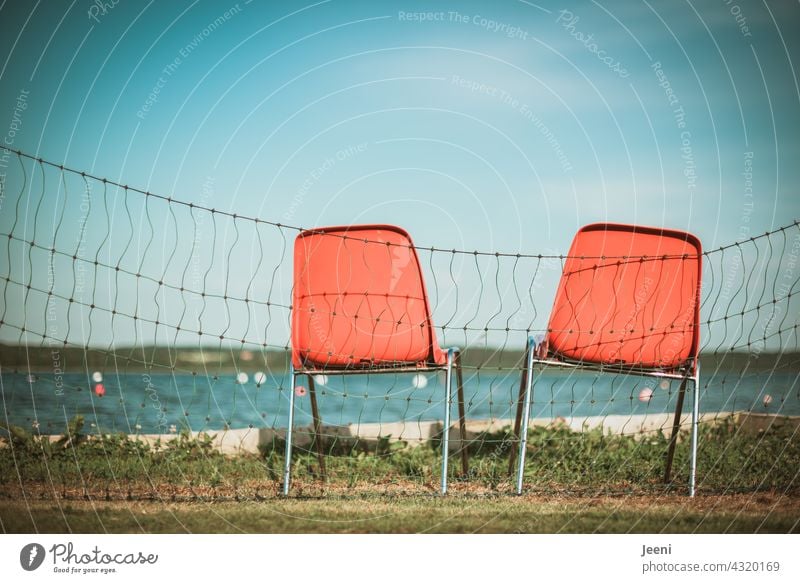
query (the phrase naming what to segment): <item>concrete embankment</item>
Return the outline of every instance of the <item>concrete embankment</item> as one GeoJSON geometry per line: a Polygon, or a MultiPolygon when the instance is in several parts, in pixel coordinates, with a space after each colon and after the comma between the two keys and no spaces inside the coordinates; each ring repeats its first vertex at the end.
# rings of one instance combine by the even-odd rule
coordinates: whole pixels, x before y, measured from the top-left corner
{"type": "MultiPolygon", "coordinates": [[[[425,422],[410,422],[355,424],[344,426],[322,425],[321,432],[327,440],[335,440],[343,447],[359,447],[365,449],[374,449],[382,441],[386,443],[403,442],[409,447],[416,447],[441,437],[443,423],[435,421],[425,422]]],[[[530,428],[563,426],[577,432],[600,428],[607,434],[628,435],[640,438],[660,433],[668,436],[672,431],[673,415],[668,414],[630,416],[612,415],[601,417],[542,418],[530,420],[530,428]]],[[[232,429],[224,431],[206,431],[201,434],[211,436],[213,447],[225,454],[257,453],[261,447],[285,439],[285,429],[255,429],[232,429]]],[[[737,429],[752,435],[774,427],[788,425],[795,429],[800,425],[800,417],[792,417],[742,412],[701,414],[700,422],[704,424],[731,421],[737,429]]],[[[466,439],[468,443],[481,439],[488,434],[497,433],[513,426],[513,419],[492,419],[488,420],[471,420],[466,423],[466,439]]],[[[309,446],[312,440],[311,427],[297,427],[294,433],[294,443],[301,448],[309,446]]],[[[154,445],[159,439],[162,444],[179,437],[175,434],[157,435],[139,435],[129,437],[154,445]]],[[[462,446],[458,424],[454,423],[450,428],[450,451],[459,450],[462,446]]],[[[681,420],[682,438],[689,433],[690,415],[684,415],[681,420]]],[[[193,432],[193,438],[201,435],[193,432]]]]}

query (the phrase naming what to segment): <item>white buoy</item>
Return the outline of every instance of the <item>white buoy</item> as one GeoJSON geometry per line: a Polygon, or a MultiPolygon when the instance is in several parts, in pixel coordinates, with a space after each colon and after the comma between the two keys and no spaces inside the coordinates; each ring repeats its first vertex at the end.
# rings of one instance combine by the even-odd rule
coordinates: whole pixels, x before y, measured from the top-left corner
{"type": "Polygon", "coordinates": [[[236,375],[236,382],[239,384],[246,384],[248,381],[248,376],[245,372],[241,372],[236,375]]]}
{"type": "Polygon", "coordinates": [[[257,371],[253,376],[254,382],[255,382],[257,386],[259,386],[265,383],[267,379],[267,377],[265,373],[261,371],[257,371]]]}
{"type": "Polygon", "coordinates": [[[103,380],[103,376],[101,372],[99,371],[94,371],[92,374],[92,381],[96,383],[101,383],[103,380]]]}
{"type": "Polygon", "coordinates": [[[313,377],[316,384],[321,385],[326,385],[328,382],[328,376],[323,374],[318,374],[313,377]]]}
{"type": "Polygon", "coordinates": [[[644,387],[639,393],[638,397],[639,401],[644,402],[648,402],[652,399],[653,393],[652,389],[648,387],[644,387]]]}
{"type": "Polygon", "coordinates": [[[669,388],[670,384],[668,380],[664,379],[663,378],[660,382],[659,386],[662,390],[666,390],[669,388]]]}
{"type": "Polygon", "coordinates": [[[415,375],[412,380],[412,387],[420,389],[425,388],[428,384],[428,380],[426,376],[420,373],[415,375]]]}

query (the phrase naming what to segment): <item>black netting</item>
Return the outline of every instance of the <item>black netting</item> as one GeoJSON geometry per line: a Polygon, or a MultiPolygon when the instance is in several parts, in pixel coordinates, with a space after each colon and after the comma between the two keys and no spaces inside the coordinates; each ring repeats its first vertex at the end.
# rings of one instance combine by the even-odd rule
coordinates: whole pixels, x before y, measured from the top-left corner
{"type": "MultiPolygon", "coordinates": [[[[208,448],[251,453],[264,472],[241,478],[236,470],[210,469],[217,494],[252,479],[267,489],[279,485],[290,390],[296,395],[296,472],[300,481],[320,478],[317,455],[322,453],[327,479],[383,484],[387,460],[393,459],[402,485],[429,485],[437,480],[444,402],[444,375],[435,371],[380,373],[367,369],[348,376],[318,365],[312,376],[320,424],[315,432],[307,377],[292,387],[289,374],[294,239],[302,228],[239,215],[130,187],[13,151],[4,190],[4,213],[0,222],[2,299],[0,311],[0,356],[4,426],[11,444],[15,429],[31,436],[61,436],[67,427],[98,443],[113,433],[141,437],[145,443],[213,436],[208,448]]],[[[699,348],[701,441],[698,484],[710,488],[794,487],[797,470],[796,416],[800,416],[798,317],[800,226],[796,221],[772,231],[703,252],[699,348]],[[769,463],[792,463],[795,470],[753,480],[717,477],[742,435],[758,435],[780,422],[786,449],[769,463]]],[[[430,303],[431,323],[439,345],[460,347],[466,442],[458,430],[458,400],[454,389],[451,443],[454,461],[466,450],[471,460],[465,483],[507,484],[507,464],[516,439],[513,432],[526,341],[546,334],[557,285],[568,253],[508,253],[442,249],[421,244],[415,247],[430,303]]],[[[536,365],[526,480],[535,487],[594,488],[655,484],[662,470],[681,380],[641,376],[625,370],[592,370],[536,365]],[[620,449],[600,485],[588,477],[595,466],[564,468],[567,452],[584,451],[590,461],[592,448],[622,436],[634,438],[612,446],[620,449]]],[[[676,480],[685,480],[689,463],[683,445],[676,459],[676,480]]],[[[105,488],[121,490],[119,475],[101,477],[105,488]]],[[[191,476],[172,476],[163,483],[191,484],[191,476]]],[[[347,247],[381,244],[352,237],[347,247]]],[[[462,474],[461,462],[450,464],[454,478],[462,474]]],[[[623,262],[654,259],[627,254],[623,262]]],[[[741,464],[757,463],[756,449],[741,464]]],[[[402,323],[404,314],[392,312],[391,320],[402,323]]],[[[571,298],[577,311],[585,298],[571,298]]]]}

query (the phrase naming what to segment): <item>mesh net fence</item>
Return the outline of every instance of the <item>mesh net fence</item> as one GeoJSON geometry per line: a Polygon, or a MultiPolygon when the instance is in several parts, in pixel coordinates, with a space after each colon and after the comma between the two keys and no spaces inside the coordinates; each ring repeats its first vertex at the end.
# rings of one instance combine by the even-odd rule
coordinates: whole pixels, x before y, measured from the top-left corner
{"type": "MultiPolygon", "coordinates": [[[[443,434],[444,376],[442,370],[378,370],[373,361],[347,373],[319,357],[293,387],[290,374],[295,237],[304,229],[207,207],[204,195],[196,203],[148,192],[12,150],[2,185],[0,355],[5,463],[15,468],[7,487],[117,495],[256,496],[278,491],[291,392],[296,403],[294,474],[301,492],[317,488],[432,489],[437,481],[443,434]],[[76,451],[94,461],[77,462],[76,451]]],[[[423,322],[410,316],[408,293],[378,310],[359,299],[328,301],[316,318],[358,314],[363,322],[352,329],[373,339],[381,316],[401,341],[383,347],[382,359],[405,365],[421,360],[409,357],[411,328],[428,325],[437,345],[459,347],[464,399],[453,398],[453,418],[466,420],[464,440],[456,422],[448,430],[454,464],[450,467],[456,488],[510,489],[508,461],[516,440],[513,429],[527,338],[546,338],[559,280],[572,257],[567,252],[507,253],[388,243],[345,233],[346,261],[369,274],[379,269],[370,246],[406,267],[410,250],[419,264],[424,296],[423,322]],[[389,349],[403,352],[392,359],[385,356],[389,349]]],[[[743,229],[739,240],[701,253],[702,283],[699,314],[700,410],[699,488],[708,490],[795,489],[800,458],[797,430],[800,407],[798,332],[800,225],[795,221],[766,233],[752,234],[743,229]]],[[[621,491],[664,487],[661,477],[681,379],[638,375],[628,371],[542,365],[535,367],[525,481],[533,489],[621,491]]],[[[685,483],[689,466],[686,439],[678,446],[672,487],[685,483]]],[[[572,298],[575,314],[606,310],[596,298],[572,298]]],[[[657,310],[676,292],[646,292],[657,310]]],[[[638,271],[654,257],[625,254],[638,271]]],[[[611,292],[605,302],[637,306],[636,296],[624,301],[611,292]]],[[[638,322],[653,331],[656,311],[638,322]]],[[[688,428],[688,407],[680,423],[688,428]]]]}

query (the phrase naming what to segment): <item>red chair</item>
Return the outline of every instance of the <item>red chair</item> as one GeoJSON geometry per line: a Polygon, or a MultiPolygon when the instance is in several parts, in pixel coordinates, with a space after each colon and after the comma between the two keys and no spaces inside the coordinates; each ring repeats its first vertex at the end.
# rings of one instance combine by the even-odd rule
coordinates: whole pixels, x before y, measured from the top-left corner
{"type": "Polygon", "coordinates": [[[290,484],[295,385],[298,376],[305,375],[308,381],[313,420],[313,435],[321,471],[324,476],[324,452],[320,435],[321,421],[317,405],[313,375],[322,373],[329,375],[446,371],[446,375],[441,492],[447,492],[448,457],[452,374],[454,368],[457,376],[463,471],[467,472],[466,462],[463,387],[459,351],[453,347],[444,352],[437,343],[418,256],[408,233],[398,227],[386,225],[358,225],[360,226],[319,228],[301,232],[295,240],[291,335],[292,367],[283,492],[288,495],[290,484]]]}
{"type": "MultiPolygon", "coordinates": [[[[693,380],[693,393],[690,495],[695,494],[699,369],[698,357],[699,335],[699,316],[702,258],[701,243],[694,235],[678,231],[618,224],[591,224],[580,229],[574,238],[565,263],[545,336],[538,344],[529,337],[515,423],[515,432],[520,451],[517,479],[517,493],[521,493],[532,386],[532,365],[539,363],[553,366],[579,368],[681,380],[664,478],[669,481],[687,381],[693,380]]],[[[509,470],[513,471],[516,450],[512,450],[509,470]]]]}

